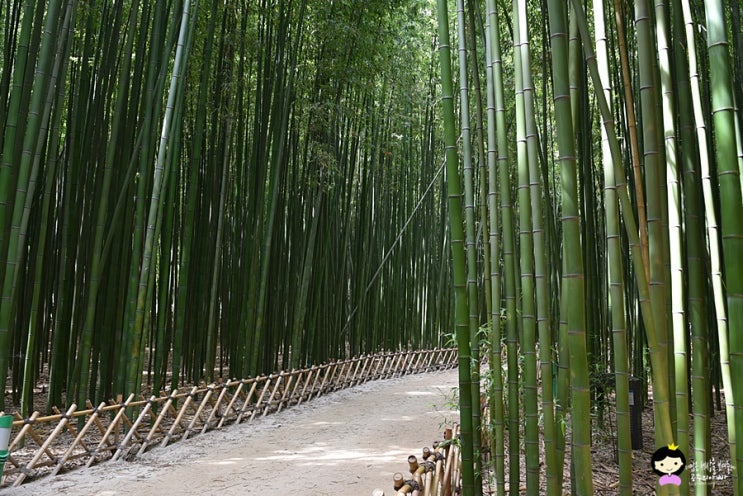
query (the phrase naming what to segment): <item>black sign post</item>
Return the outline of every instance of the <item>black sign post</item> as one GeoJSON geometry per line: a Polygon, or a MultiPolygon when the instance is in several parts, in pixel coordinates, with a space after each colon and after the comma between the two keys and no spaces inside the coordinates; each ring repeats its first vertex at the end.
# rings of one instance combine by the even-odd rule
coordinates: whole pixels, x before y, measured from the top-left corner
{"type": "Polygon", "coordinates": [[[639,378],[631,376],[629,380],[629,394],[630,416],[631,444],[633,450],[637,450],[642,449],[643,445],[642,428],[642,395],[643,381],[639,378]]]}

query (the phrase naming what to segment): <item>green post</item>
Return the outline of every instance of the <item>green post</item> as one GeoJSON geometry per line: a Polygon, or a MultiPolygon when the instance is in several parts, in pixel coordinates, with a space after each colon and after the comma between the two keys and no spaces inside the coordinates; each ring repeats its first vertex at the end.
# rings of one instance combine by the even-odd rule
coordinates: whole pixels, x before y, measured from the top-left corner
{"type": "Polygon", "coordinates": [[[1,478],[5,463],[8,459],[9,453],[8,447],[10,442],[11,430],[14,418],[12,415],[5,415],[0,417],[0,480],[1,478]]]}

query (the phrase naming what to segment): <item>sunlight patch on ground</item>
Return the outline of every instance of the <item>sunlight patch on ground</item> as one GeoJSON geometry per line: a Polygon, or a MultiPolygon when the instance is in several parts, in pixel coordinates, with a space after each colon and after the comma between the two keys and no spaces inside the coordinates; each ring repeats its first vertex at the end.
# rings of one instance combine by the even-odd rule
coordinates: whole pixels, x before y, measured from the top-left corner
{"type": "Polygon", "coordinates": [[[404,394],[411,396],[435,396],[438,394],[437,393],[429,391],[408,391],[404,394]]]}
{"type": "Polygon", "coordinates": [[[327,465],[333,465],[348,461],[353,461],[365,459],[374,459],[375,463],[395,461],[399,460],[401,456],[406,456],[411,452],[411,448],[402,448],[390,450],[381,453],[370,450],[353,450],[341,449],[329,450],[326,448],[310,447],[299,451],[291,451],[283,450],[277,451],[272,456],[256,458],[259,461],[277,461],[294,463],[300,466],[327,465]]]}
{"type": "Polygon", "coordinates": [[[228,458],[230,459],[218,460],[208,462],[209,465],[233,465],[238,463],[245,459],[242,458],[228,458]]]}
{"type": "Polygon", "coordinates": [[[421,417],[416,417],[405,415],[401,415],[403,416],[395,417],[383,417],[382,420],[387,421],[393,422],[402,421],[419,421],[421,417]]]}

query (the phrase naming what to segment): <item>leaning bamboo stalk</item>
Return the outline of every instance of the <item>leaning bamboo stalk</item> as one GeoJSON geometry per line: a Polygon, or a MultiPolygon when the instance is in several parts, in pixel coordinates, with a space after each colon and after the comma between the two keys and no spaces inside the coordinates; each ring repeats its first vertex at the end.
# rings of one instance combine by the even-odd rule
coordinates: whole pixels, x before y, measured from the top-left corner
{"type": "Polygon", "coordinates": [[[331,391],[335,391],[343,388],[343,379],[346,372],[346,366],[348,365],[348,361],[344,360],[336,363],[336,366],[333,371],[333,374],[330,379],[329,388],[327,388],[331,391]],[[340,370],[338,370],[338,366],[340,366],[340,370]]]}
{"type": "Polygon", "coordinates": [[[414,357],[415,365],[413,369],[414,373],[417,373],[422,370],[422,363],[426,357],[426,353],[419,351],[415,351],[414,353],[414,357]]]}
{"type": "Polygon", "coordinates": [[[371,367],[368,372],[366,380],[376,380],[379,376],[379,369],[381,361],[378,355],[374,355],[369,357],[371,363],[371,367]]]}
{"type": "Polygon", "coordinates": [[[355,364],[355,367],[353,367],[353,372],[347,380],[346,383],[346,387],[352,387],[355,382],[356,382],[356,378],[362,365],[362,359],[360,358],[356,358],[353,360],[355,364]]]}
{"type": "Polygon", "coordinates": [[[323,374],[323,377],[318,390],[315,393],[315,398],[319,397],[324,391],[325,385],[328,379],[328,377],[332,375],[332,372],[328,369],[336,367],[334,363],[329,364],[326,369],[325,367],[325,374],[323,374]]]}
{"type": "Polygon", "coordinates": [[[269,413],[272,403],[281,384],[283,380],[283,373],[277,376],[277,380],[272,390],[262,414],[262,417],[264,417],[269,413]]]}
{"type": "Polygon", "coordinates": [[[393,378],[397,376],[399,363],[400,355],[399,353],[393,353],[387,377],[385,378],[393,378]]]}
{"type": "MultiPolygon", "coordinates": [[[[216,416],[220,415],[220,406],[228,392],[229,382],[220,386],[220,393],[210,414],[206,421],[203,425],[200,434],[205,433],[208,429],[209,426],[216,416]]],[[[227,411],[225,409],[225,414],[227,411]]]]}
{"type": "Polygon", "coordinates": [[[90,467],[94,461],[96,456],[100,451],[104,443],[110,443],[109,437],[113,430],[117,428],[121,419],[134,397],[133,393],[129,395],[126,401],[119,406],[119,410],[103,435],[103,437],[96,448],[93,451],[90,458],[86,464],[86,467],[90,467]]]}
{"type": "Polygon", "coordinates": [[[337,389],[343,389],[348,388],[351,380],[352,371],[354,368],[355,363],[355,359],[347,360],[345,364],[347,365],[342,372],[338,378],[337,383],[337,389]]]}
{"type": "Polygon", "coordinates": [[[360,363],[362,364],[361,369],[355,381],[352,385],[353,386],[360,384],[366,381],[367,377],[366,373],[369,362],[369,357],[367,356],[362,358],[360,363]]]}
{"type": "Polygon", "coordinates": [[[428,370],[428,360],[431,352],[425,351],[416,351],[417,358],[416,365],[416,372],[423,372],[428,370]]]}
{"type": "Polygon", "coordinates": [[[397,377],[401,376],[404,369],[404,367],[407,362],[407,354],[400,352],[396,354],[395,361],[392,363],[396,362],[393,367],[393,373],[391,377],[397,377]]]}
{"type": "Polygon", "coordinates": [[[378,375],[375,377],[378,379],[384,379],[385,377],[386,369],[389,362],[390,356],[389,354],[385,354],[380,358],[381,364],[381,370],[379,366],[378,369],[378,375]]]}
{"type": "MultiPolygon", "coordinates": [[[[35,424],[40,425],[35,421],[38,417],[38,412],[34,412],[37,416],[32,416],[34,419],[34,421],[29,421],[27,427],[29,428],[22,431],[23,435],[19,434],[16,438],[14,442],[10,445],[9,450],[11,452],[15,449],[18,444],[24,443],[24,436],[27,435],[31,437],[38,446],[42,446],[45,442],[38,435],[32,426],[35,424]]],[[[22,418],[17,411],[14,415],[17,421],[23,422],[22,418]]],[[[53,458],[53,454],[50,450],[47,454],[51,458],[53,458]]],[[[60,420],[62,416],[54,416],[56,420],[60,420]]]]}
{"type": "Polygon", "coordinates": [[[239,382],[236,390],[229,402],[225,410],[225,412],[222,416],[217,426],[217,429],[221,428],[225,421],[227,420],[228,416],[232,410],[234,404],[238,399],[243,388],[246,383],[245,381],[239,382]]]}
{"type": "Polygon", "coordinates": [[[328,365],[325,364],[317,368],[317,372],[315,375],[315,379],[309,392],[307,400],[309,400],[317,396],[317,392],[321,389],[328,365]]]}
{"type": "MultiPolygon", "coordinates": [[[[98,411],[98,415],[95,415],[93,418],[95,424],[98,429],[100,435],[102,436],[106,429],[104,424],[101,421],[101,417],[100,413],[105,412],[107,406],[105,402],[100,403],[103,406],[96,409],[98,411]]],[[[86,403],[87,406],[92,407],[92,404],[89,399],[86,403]]]]}
{"type": "Polygon", "coordinates": [[[383,379],[384,375],[384,370],[387,365],[387,354],[385,353],[384,355],[378,356],[374,358],[374,363],[375,363],[373,380],[383,379]]]}
{"type": "MultiPolygon", "coordinates": [[[[309,374],[302,389],[302,392],[298,401],[297,405],[301,404],[304,399],[305,399],[307,388],[312,381],[312,376],[315,375],[315,382],[318,374],[314,373],[320,369],[313,367],[309,370],[309,374]]],[[[311,387],[309,394],[311,395],[312,389],[311,387]]],[[[314,382],[313,385],[314,388],[314,382]]]]}
{"type": "Polygon", "coordinates": [[[392,377],[401,377],[404,373],[404,368],[407,363],[408,355],[404,353],[397,353],[396,356],[396,362],[394,367],[394,371],[392,377]]]}
{"type": "MultiPolygon", "coordinates": [[[[80,431],[77,436],[61,458],[58,459],[55,467],[51,474],[53,476],[57,474],[60,469],[61,469],[72,453],[77,444],[81,443],[84,436],[90,427],[94,426],[99,414],[99,409],[105,407],[105,402],[102,402],[97,409],[94,409],[89,420],[80,431]]],[[[92,456],[92,453],[83,442],[86,452],[92,456]]]]}
{"type": "Polygon", "coordinates": [[[245,399],[238,415],[235,422],[237,425],[241,422],[244,415],[256,390],[258,385],[259,380],[265,380],[265,377],[260,379],[254,379],[250,390],[245,399]]]}
{"type": "Polygon", "coordinates": [[[259,397],[252,411],[250,420],[252,421],[255,417],[257,413],[260,408],[264,398],[271,384],[272,380],[270,376],[266,379],[265,384],[259,397]]]}
{"type": "MultiPolygon", "coordinates": [[[[74,440],[78,435],[77,431],[72,423],[68,421],[65,425],[66,430],[70,433],[74,440]]],[[[56,407],[53,407],[52,410],[53,411],[61,416],[63,416],[62,412],[56,407]]],[[[77,417],[82,415],[74,415],[71,417],[77,417]]],[[[85,411],[86,414],[91,412],[89,411],[85,411]]],[[[75,412],[76,414],[80,412],[75,412]]],[[[87,450],[87,446],[85,449],[87,450]]]]}
{"type": "Polygon", "coordinates": [[[292,386],[295,376],[293,373],[289,373],[287,381],[285,381],[285,385],[283,391],[283,393],[278,401],[278,405],[276,413],[280,412],[284,405],[287,400],[290,400],[293,394],[292,386]]]}
{"type": "Polygon", "coordinates": [[[385,353],[379,358],[376,379],[384,379],[386,373],[387,367],[390,361],[391,353],[385,353]]]}
{"type": "Polygon", "coordinates": [[[451,354],[449,349],[437,349],[432,352],[433,358],[432,364],[435,369],[449,368],[452,364],[451,354]]]}
{"type": "MultiPolygon", "coordinates": [[[[188,407],[192,401],[198,389],[195,385],[187,396],[186,400],[182,405],[174,421],[169,430],[165,435],[161,444],[161,447],[165,447],[170,439],[174,434],[175,430],[180,424],[180,422],[188,407]]],[[[168,398],[166,404],[156,419],[154,424],[140,448],[138,455],[141,455],[150,443],[154,437],[154,434],[159,427],[171,405],[174,400],[173,393],[168,398]]]]}
{"type": "Polygon", "coordinates": [[[64,428],[73,412],[77,409],[77,405],[73,403],[67,411],[62,417],[59,423],[31,460],[27,463],[25,467],[21,469],[21,472],[18,477],[14,482],[13,486],[18,487],[26,477],[29,472],[40,459],[57,436],[64,428]]]}
{"type": "MultiPolygon", "coordinates": [[[[126,428],[130,430],[126,432],[132,432],[133,436],[137,438],[137,440],[143,439],[139,432],[133,429],[134,428],[134,424],[124,412],[122,418],[123,424],[125,424],[126,428]]],[[[138,401],[128,405],[131,407],[135,407],[142,402],[138,401]]],[[[117,433],[117,440],[118,438],[118,431],[117,433]]],[[[145,402],[145,408],[147,403],[145,402]]],[[[154,396],[151,398],[155,398],[154,396]]]]}
{"type": "Polygon", "coordinates": [[[296,401],[301,397],[301,393],[299,393],[299,389],[304,382],[302,378],[308,369],[303,369],[296,372],[296,380],[294,383],[291,394],[289,398],[289,406],[296,401]]]}
{"type": "Polygon", "coordinates": [[[421,370],[421,362],[424,356],[421,352],[417,351],[413,353],[411,361],[415,363],[415,364],[410,370],[409,368],[409,372],[416,373],[420,370],[421,370]]]}
{"type": "MultiPolygon", "coordinates": [[[[135,434],[137,429],[152,408],[152,404],[156,401],[157,397],[152,395],[150,399],[140,413],[138,417],[130,427],[126,435],[122,441],[119,447],[112,457],[112,461],[115,461],[120,458],[131,439],[135,434]]],[[[126,422],[129,419],[125,416],[123,416],[126,422]]]]}
{"type": "Polygon", "coordinates": [[[436,356],[436,363],[435,367],[438,369],[450,367],[449,366],[451,362],[450,354],[448,350],[439,350],[436,356]]]}
{"type": "MultiPolygon", "coordinates": [[[[204,408],[209,402],[209,400],[214,391],[214,387],[210,386],[207,389],[207,393],[200,403],[193,417],[184,432],[181,439],[186,440],[193,431],[197,421],[201,419],[201,414],[204,408]]],[[[181,422],[175,422],[173,426],[174,427],[181,422]]],[[[163,445],[164,447],[166,437],[163,441],[163,445]]],[[[185,411],[185,404],[183,410],[181,411],[185,411]]],[[[211,410],[215,412],[215,409],[211,410]]],[[[208,424],[204,424],[205,427],[208,424]]]]}

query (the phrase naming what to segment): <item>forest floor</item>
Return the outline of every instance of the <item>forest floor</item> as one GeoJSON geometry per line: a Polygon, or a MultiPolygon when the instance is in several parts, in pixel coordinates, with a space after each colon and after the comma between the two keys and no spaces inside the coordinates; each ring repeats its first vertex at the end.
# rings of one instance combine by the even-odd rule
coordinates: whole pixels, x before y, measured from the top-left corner
{"type": "MultiPolygon", "coordinates": [[[[251,422],[232,426],[147,452],[143,456],[127,461],[105,462],[95,466],[29,482],[18,488],[3,488],[0,494],[10,496],[74,495],[83,496],[107,496],[193,494],[228,496],[248,495],[279,496],[298,494],[305,496],[354,495],[370,496],[375,488],[383,488],[388,495],[392,494],[392,474],[406,470],[408,456],[442,438],[443,430],[459,419],[456,404],[457,370],[449,370],[366,383],[354,388],[333,393],[312,401],[251,422]]],[[[595,495],[618,495],[618,468],[615,459],[615,420],[611,407],[602,427],[594,426],[592,452],[594,491],[595,495]]],[[[732,494],[732,482],[724,412],[716,412],[712,420],[712,460],[706,482],[714,496],[732,494]]],[[[643,412],[643,449],[633,452],[633,486],[635,495],[653,495],[657,476],[650,470],[650,459],[654,450],[652,409],[649,405],[643,412]]],[[[565,467],[565,494],[569,494],[570,472],[565,467]]],[[[523,494],[525,469],[522,455],[520,486],[523,494]]],[[[485,495],[492,490],[485,477],[485,495]]]]}

